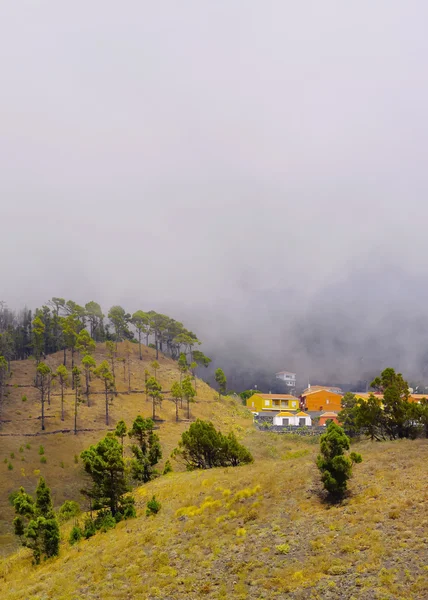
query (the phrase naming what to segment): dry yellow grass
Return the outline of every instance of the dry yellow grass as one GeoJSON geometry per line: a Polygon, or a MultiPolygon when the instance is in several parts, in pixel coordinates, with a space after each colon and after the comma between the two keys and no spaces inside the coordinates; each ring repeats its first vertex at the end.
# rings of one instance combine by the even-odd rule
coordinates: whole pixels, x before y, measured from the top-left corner
{"type": "MultiPolygon", "coordinates": [[[[72,431],[74,426],[74,397],[69,389],[66,398],[66,413],[64,423],[60,417],[60,396],[52,396],[51,406],[46,405],[46,434],[41,432],[39,391],[32,387],[36,367],[32,360],[13,362],[11,384],[1,410],[0,449],[0,555],[9,553],[17,544],[11,532],[12,509],[8,502],[8,495],[22,485],[31,493],[35,489],[39,476],[43,475],[55,491],[54,500],[57,507],[68,499],[81,500],[80,491],[82,486],[81,465],[75,463],[75,456],[90,445],[103,437],[108,429],[105,424],[105,399],[103,393],[90,395],[90,407],[86,406],[85,396],[79,408],[78,429],[91,429],[95,431],[81,431],[75,436],[72,431]],[[44,446],[46,463],[42,463],[39,453],[40,444],[44,446]],[[69,433],[49,433],[68,428],[69,433]],[[27,395],[27,401],[22,401],[22,395],[27,395]]],[[[197,384],[198,394],[195,404],[191,404],[191,418],[199,417],[212,420],[219,429],[228,430],[232,427],[250,427],[251,415],[232,400],[225,398],[219,402],[215,391],[198,378],[197,384]]],[[[148,417],[152,415],[152,406],[143,393],[127,393],[128,383],[123,380],[123,366],[119,362],[116,369],[118,394],[110,405],[110,429],[115,427],[117,420],[124,419],[129,426],[138,414],[148,417]]],[[[175,406],[166,395],[161,408],[156,409],[157,414],[162,420],[159,430],[165,461],[175,446],[182,432],[188,427],[186,406],[179,410],[181,422],[175,423],[175,406]]],[[[138,359],[138,346],[132,345],[133,354],[131,359],[132,389],[144,390],[144,369],[154,372],[150,365],[155,357],[155,351],[143,346],[143,361],[138,359]]],[[[173,382],[179,379],[177,363],[160,354],[157,376],[164,390],[169,390],[173,382]]],[[[62,352],[48,357],[47,361],[53,369],[62,362],[62,352]]],[[[97,364],[106,357],[103,345],[98,345],[95,355],[97,364]]],[[[93,380],[90,388],[94,392],[102,392],[101,382],[93,380]]],[[[118,357],[125,356],[124,344],[119,344],[118,357]]],[[[70,367],[71,360],[68,354],[66,366],[70,367]]],[[[76,363],[80,360],[76,354],[76,363]]]]}
{"type": "MultiPolygon", "coordinates": [[[[136,489],[138,518],[119,524],[116,529],[69,547],[67,539],[72,523],[64,525],[60,556],[37,567],[32,566],[29,552],[23,549],[0,560],[0,594],[7,600],[147,599],[180,600],[201,598],[251,600],[278,598],[349,600],[422,600],[428,597],[428,532],[426,468],[428,457],[427,440],[358,444],[364,463],[356,466],[350,486],[351,495],[339,506],[328,506],[319,496],[319,478],[314,462],[318,446],[305,440],[254,430],[245,410],[231,401],[213,402],[213,390],[201,388],[200,402],[191,408],[195,416],[210,418],[224,430],[234,428],[255,456],[254,464],[243,467],[194,472],[174,472],[136,489]],[[163,506],[159,514],[149,518],[145,516],[145,505],[154,493],[163,506]]],[[[37,452],[41,437],[29,438],[33,447],[21,453],[15,446],[15,456],[24,455],[31,466],[35,465],[51,480],[56,504],[77,492],[80,480],[80,465],[74,465],[73,456],[83,447],[99,438],[103,431],[79,435],[43,436],[43,442],[48,462],[41,466],[37,452]],[[57,465],[66,449],[69,456],[65,470],[57,465]]],[[[124,416],[128,422],[139,412],[150,415],[149,405],[144,399],[120,394],[122,405],[114,399],[113,413],[116,420],[124,416]]],[[[173,422],[173,406],[165,406],[161,413],[167,420],[161,425],[160,432],[166,458],[186,424],[173,422]]],[[[6,478],[17,477],[10,486],[13,490],[22,482],[36,484],[33,474],[20,480],[18,460],[16,466],[12,472],[5,469],[6,478]]],[[[161,371],[161,379],[166,387],[168,368],[174,378],[174,365],[165,359],[161,371]]]]}
{"type": "MultiPolygon", "coordinates": [[[[82,598],[113,599],[285,598],[378,599],[423,599],[428,597],[427,514],[428,489],[420,471],[428,458],[428,444],[424,441],[408,441],[361,445],[364,462],[356,468],[351,485],[352,496],[339,506],[328,506],[321,501],[313,486],[318,477],[313,465],[317,447],[302,441],[289,441],[284,437],[256,432],[246,438],[256,456],[256,462],[250,466],[206,471],[171,473],[136,490],[138,518],[118,525],[116,529],[71,547],[63,541],[60,556],[34,568],[26,549],[0,561],[0,589],[3,598],[15,600],[24,598],[66,600],[82,598]],[[157,517],[145,517],[145,503],[154,493],[163,506],[157,517]],[[284,457],[293,450],[295,458],[261,458],[267,445],[284,457]]],[[[71,523],[62,532],[67,537],[71,523]]]]}

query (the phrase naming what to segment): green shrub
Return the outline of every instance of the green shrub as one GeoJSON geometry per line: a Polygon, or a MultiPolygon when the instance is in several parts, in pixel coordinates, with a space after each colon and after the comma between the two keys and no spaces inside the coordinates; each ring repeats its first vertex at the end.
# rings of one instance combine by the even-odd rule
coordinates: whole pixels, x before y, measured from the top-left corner
{"type": "Polygon", "coordinates": [[[47,460],[45,456],[41,456],[40,461],[41,463],[46,464],[47,462],[47,460]]]}
{"type": "Polygon", "coordinates": [[[81,511],[79,504],[77,502],[70,500],[66,500],[60,508],[58,512],[58,518],[62,523],[67,521],[72,518],[80,515],[81,511]]]}
{"type": "Polygon", "coordinates": [[[30,450],[31,448],[31,446],[28,442],[25,446],[27,450],[30,450]]]}
{"type": "Polygon", "coordinates": [[[39,451],[39,455],[44,455],[45,453],[44,447],[41,445],[40,444],[39,451]]]}
{"type": "Polygon", "coordinates": [[[10,458],[13,459],[15,458],[15,454],[13,452],[10,454],[10,458]]]}
{"type": "Polygon", "coordinates": [[[27,396],[25,395],[23,395],[21,399],[23,403],[24,402],[27,402],[27,396]]]}
{"type": "Polygon", "coordinates": [[[25,452],[24,451],[24,447],[22,446],[20,446],[19,451],[21,453],[25,452]]]}
{"type": "Polygon", "coordinates": [[[346,492],[347,486],[347,482],[352,474],[352,467],[354,463],[360,463],[362,460],[361,455],[353,452],[349,456],[345,455],[345,450],[349,450],[350,444],[350,440],[342,428],[333,422],[329,422],[326,433],[320,436],[320,448],[321,452],[317,458],[317,465],[322,474],[321,478],[325,488],[332,499],[340,500],[346,492]]]}
{"type": "Polygon", "coordinates": [[[84,526],[83,535],[86,539],[88,539],[93,536],[96,532],[96,528],[94,522],[92,518],[88,516],[85,520],[84,522],[84,526]]]}
{"type": "Polygon", "coordinates": [[[165,464],[165,465],[163,473],[165,475],[173,471],[171,463],[168,459],[165,464]]]}
{"type": "Polygon", "coordinates": [[[146,516],[156,515],[160,510],[161,508],[161,503],[156,500],[155,496],[153,496],[151,500],[148,503],[147,501],[146,516]]]}
{"type": "Polygon", "coordinates": [[[70,533],[69,540],[70,545],[73,545],[81,540],[84,534],[84,533],[81,528],[77,525],[72,528],[72,529],[70,533]]]}
{"type": "Polygon", "coordinates": [[[94,521],[95,529],[103,532],[107,532],[110,529],[114,528],[116,525],[116,521],[112,514],[109,510],[103,510],[98,512],[96,519],[94,521]]]}
{"type": "Polygon", "coordinates": [[[289,544],[285,543],[284,544],[278,545],[276,547],[276,552],[280,554],[288,554],[290,550],[290,548],[289,544]]]}
{"type": "Polygon", "coordinates": [[[219,431],[217,431],[212,423],[197,418],[197,421],[191,424],[188,431],[184,431],[177,447],[171,455],[176,458],[183,458],[188,470],[218,467],[236,466],[253,462],[253,458],[251,454],[243,445],[238,442],[233,431],[226,436],[219,431]]]}
{"type": "Polygon", "coordinates": [[[13,470],[13,466],[12,463],[9,462],[8,465],[8,470],[13,470]]]}

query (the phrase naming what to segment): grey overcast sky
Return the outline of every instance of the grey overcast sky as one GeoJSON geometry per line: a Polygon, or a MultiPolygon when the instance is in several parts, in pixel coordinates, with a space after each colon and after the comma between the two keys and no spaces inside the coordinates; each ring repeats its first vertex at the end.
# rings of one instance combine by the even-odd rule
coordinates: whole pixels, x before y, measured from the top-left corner
{"type": "Polygon", "coordinates": [[[129,309],[152,308],[186,319],[219,353],[245,353],[247,363],[294,369],[306,375],[348,377],[390,358],[396,367],[423,369],[426,336],[428,185],[427,151],[428,63],[428,3],[422,0],[297,1],[279,0],[86,1],[23,0],[0,3],[0,178],[1,226],[0,297],[13,307],[36,306],[57,294],[83,303],[94,298],[105,307],[120,302],[129,309]]]}

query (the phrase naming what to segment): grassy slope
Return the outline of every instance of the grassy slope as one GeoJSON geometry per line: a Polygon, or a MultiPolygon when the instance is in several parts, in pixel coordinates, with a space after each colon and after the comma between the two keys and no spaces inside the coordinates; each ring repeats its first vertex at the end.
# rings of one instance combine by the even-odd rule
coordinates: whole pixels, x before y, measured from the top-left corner
{"type": "MultiPolygon", "coordinates": [[[[11,533],[11,521],[14,514],[8,502],[8,495],[22,485],[30,492],[34,492],[39,476],[43,475],[54,490],[54,505],[58,506],[68,499],[81,500],[80,491],[82,484],[81,464],[75,464],[74,457],[91,444],[101,439],[106,432],[104,394],[95,394],[90,397],[90,407],[86,407],[86,399],[79,407],[78,428],[95,430],[89,432],[49,434],[43,435],[41,431],[39,391],[32,387],[35,371],[34,361],[19,361],[11,364],[12,374],[11,384],[7,389],[9,393],[1,408],[0,447],[0,554],[6,554],[16,547],[15,537],[11,533]],[[39,451],[40,444],[44,447],[47,462],[43,465],[39,451]],[[24,394],[29,398],[25,403],[21,399],[24,394]],[[13,470],[8,469],[9,462],[13,466],[13,470]]],[[[211,419],[217,427],[228,430],[232,425],[247,426],[252,421],[246,410],[225,399],[218,403],[216,392],[199,379],[197,403],[191,405],[191,416],[211,419]]],[[[137,415],[152,416],[151,402],[146,400],[145,394],[126,394],[127,384],[123,378],[123,366],[117,366],[117,385],[119,393],[110,406],[110,429],[122,418],[130,425],[137,415]]],[[[180,423],[175,423],[175,406],[167,397],[156,414],[166,421],[160,425],[159,432],[166,460],[181,434],[188,426],[186,408],[180,409],[180,423]]],[[[60,418],[60,397],[53,396],[50,407],[46,405],[46,433],[63,429],[74,430],[74,397],[69,390],[66,400],[66,415],[64,423],[60,418]]],[[[132,388],[142,390],[144,386],[144,369],[152,371],[150,364],[155,358],[155,351],[143,346],[143,362],[138,359],[138,346],[133,346],[134,353],[131,360],[132,388]]],[[[164,390],[169,390],[173,381],[179,380],[177,363],[161,355],[159,359],[160,367],[157,376],[164,390]]],[[[62,353],[48,357],[47,361],[55,369],[62,360],[62,353]]],[[[105,358],[104,348],[100,344],[95,355],[97,363],[105,358]]],[[[100,382],[93,381],[90,389],[95,392],[102,390],[100,382]]],[[[118,350],[119,357],[124,356],[124,349],[121,343],[118,350]]],[[[72,363],[69,355],[67,367],[72,363]]]]}
{"type": "MultiPolygon", "coordinates": [[[[188,599],[211,598],[224,599],[293,598],[389,600],[428,598],[427,486],[422,474],[428,458],[428,444],[425,440],[359,444],[365,461],[356,467],[351,487],[352,496],[339,507],[324,505],[317,493],[317,474],[313,464],[317,446],[273,434],[248,431],[246,441],[257,458],[255,465],[201,472],[172,473],[140,488],[136,491],[138,518],[118,525],[116,529],[71,547],[64,541],[59,557],[35,569],[25,549],[0,562],[0,594],[7,600],[24,598],[66,600],[79,599],[188,599]],[[157,517],[145,517],[145,503],[153,493],[163,504],[157,517]]],[[[64,538],[68,535],[71,524],[64,527],[64,538]]]]}
{"type": "MultiPolygon", "coordinates": [[[[428,598],[428,532],[426,471],[428,444],[426,440],[358,444],[365,461],[356,467],[351,486],[352,495],[341,506],[331,507],[323,503],[318,493],[318,476],[314,463],[318,446],[305,441],[253,430],[246,411],[230,401],[215,402],[209,386],[201,386],[199,402],[191,408],[194,415],[212,419],[223,431],[234,427],[255,456],[255,464],[234,469],[218,469],[202,472],[175,472],[136,490],[138,519],[119,524],[116,529],[71,547],[64,541],[60,556],[36,568],[32,566],[28,550],[22,549],[0,561],[0,592],[5,599],[74,600],[84,597],[90,599],[185,599],[213,598],[222,599],[296,598],[389,600],[428,598]],[[145,503],[154,494],[162,502],[162,510],[156,517],[145,517],[145,503]]],[[[30,438],[32,449],[19,453],[19,438],[11,438],[16,457],[14,471],[5,470],[1,479],[2,492],[24,483],[30,490],[37,480],[31,469],[40,468],[55,490],[56,505],[79,492],[81,466],[73,463],[73,455],[103,434],[99,432],[75,435],[67,434],[42,437],[48,462],[41,466],[37,450],[41,437],[30,438]],[[20,457],[25,456],[26,477],[20,474],[20,457]],[[62,459],[65,463],[64,470],[58,465],[62,459]]],[[[111,407],[114,420],[124,417],[129,423],[138,411],[149,416],[151,407],[142,396],[120,394],[111,407]]],[[[174,407],[165,401],[160,414],[168,420],[159,428],[166,458],[187,423],[174,424],[174,407]]],[[[81,415],[102,429],[102,399],[96,395],[96,408],[81,407],[81,415]]],[[[175,364],[163,358],[160,377],[166,389],[176,375],[175,364]]],[[[11,394],[7,409],[11,415],[17,409],[11,394]]],[[[148,349],[142,372],[152,358],[148,349]]],[[[49,421],[49,429],[56,429],[61,422],[49,421]]],[[[72,523],[62,529],[66,541],[72,523]]],[[[135,360],[135,379],[141,368],[139,361],[135,360]]],[[[36,429],[39,423],[30,421],[26,428],[36,429]]],[[[7,425],[11,430],[20,426],[17,422],[7,425]]]]}

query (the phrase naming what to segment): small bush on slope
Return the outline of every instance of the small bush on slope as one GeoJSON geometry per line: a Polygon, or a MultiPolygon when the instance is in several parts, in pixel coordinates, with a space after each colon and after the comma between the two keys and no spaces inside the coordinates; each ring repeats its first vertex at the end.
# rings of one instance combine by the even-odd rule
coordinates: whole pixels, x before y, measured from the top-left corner
{"type": "Polygon", "coordinates": [[[253,458],[250,452],[242,445],[238,442],[233,431],[226,436],[215,429],[212,423],[198,419],[195,423],[192,423],[188,431],[184,432],[178,446],[173,453],[173,457],[183,459],[188,470],[198,469],[207,469],[221,466],[225,467],[230,466],[236,466],[253,462],[253,458]]]}

